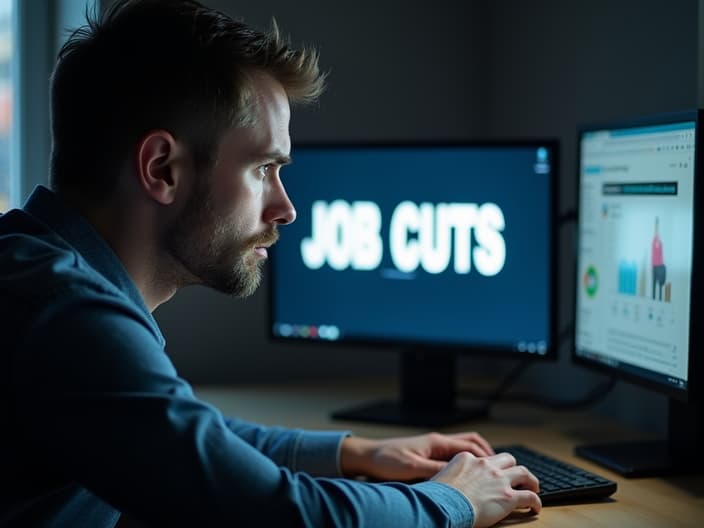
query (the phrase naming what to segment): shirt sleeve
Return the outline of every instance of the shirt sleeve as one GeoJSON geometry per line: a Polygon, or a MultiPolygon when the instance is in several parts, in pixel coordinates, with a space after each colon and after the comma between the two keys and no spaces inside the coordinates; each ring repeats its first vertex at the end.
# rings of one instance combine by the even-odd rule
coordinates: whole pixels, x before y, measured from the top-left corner
{"type": "Polygon", "coordinates": [[[113,299],[95,299],[73,303],[68,300],[40,320],[14,356],[13,373],[15,412],[26,455],[43,467],[48,486],[63,482],[78,483],[122,511],[155,526],[352,526],[369,528],[395,526],[472,526],[473,508],[460,492],[434,481],[411,485],[396,483],[378,484],[312,475],[330,473],[333,445],[341,441],[341,433],[309,433],[293,430],[271,430],[224,418],[216,408],[196,398],[188,384],[176,375],[175,368],[138,314],[113,299]],[[319,447],[320,461],[315,461],[319,447]]]}
{"type": "Polygon", "coordinates": [[[303,471],[315,476],[342,477],[339,460],[342,440],[349,435],[349,432],[326,431],[308,431],[300,429],[292,429],[275,426],[267,427],[237,418],[226,418],[225,422],[231,431],[281,466],[287,467],[293,471],[303,471]]]}

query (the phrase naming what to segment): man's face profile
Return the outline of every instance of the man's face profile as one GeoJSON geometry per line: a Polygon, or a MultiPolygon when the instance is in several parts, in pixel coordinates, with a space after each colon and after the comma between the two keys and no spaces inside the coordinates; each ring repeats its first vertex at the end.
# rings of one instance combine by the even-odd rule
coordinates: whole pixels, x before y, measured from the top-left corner
{"type": "Polygon", "coordinates": [[[279,168],[288,159],[290,148],[288,128],[290,112],[287,96],[280,84],[269,76],[259,75],[252,81],[257,95],[251,110],[254,118],[251,125],[235,128],[225,134],[219,146],[216,160],[208,174],[192,174],[192,189],[181,214],[167,234],[166,241],[167,249],[184,270],[183,282],[203,284],[221,292],[241,297],[249,296],[255,292],[261,281],[261,268],[267,256],[267,248],[278,240],[277,224],[291,223],[295,218],[295,211],[283,188],[279,176],[279,168]]]}

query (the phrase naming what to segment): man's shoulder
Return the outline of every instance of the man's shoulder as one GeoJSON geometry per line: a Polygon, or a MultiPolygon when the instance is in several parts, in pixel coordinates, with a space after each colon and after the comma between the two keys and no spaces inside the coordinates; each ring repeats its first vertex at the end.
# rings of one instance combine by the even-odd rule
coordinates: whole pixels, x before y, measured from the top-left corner
{"type": "Polygon", "coordinates": [[[14,210],[0,218],[0,320],[8,324],[14,336],[26,336],[33,332],[42,331],[52,324],[63,324],[68,321],[83,328],[108,321],[113,327],[119,323],[129,326],[135,324],[146,330],[159,344],[164,340],[157,326],[144,307],[108,273],[118,266],[117,257],[109,253],[101,239],[86,230],[75,229],[65,237],[51,225],[22,210],[14,210]]]}
{"type": "Polygon", "coordinates": [[[77,250],[50,228],[32,219],[18,210],[5,214],[0,220],[0,291],[11,298],[39,298],[44,299],[73,294],[96,294],[122,297],[121,292],[99,273],[90,266],[77,250]]]}

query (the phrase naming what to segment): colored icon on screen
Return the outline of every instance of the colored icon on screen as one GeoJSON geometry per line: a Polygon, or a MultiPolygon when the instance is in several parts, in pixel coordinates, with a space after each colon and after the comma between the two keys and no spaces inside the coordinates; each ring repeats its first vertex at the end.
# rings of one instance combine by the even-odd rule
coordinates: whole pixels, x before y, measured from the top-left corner
{"type": "Polygon", "coordinates": [[[590,297],[594,297],[598,290],[598,275],[595,266],[589,266],[584,274],[583,281],[586,294],[590,297]]]}

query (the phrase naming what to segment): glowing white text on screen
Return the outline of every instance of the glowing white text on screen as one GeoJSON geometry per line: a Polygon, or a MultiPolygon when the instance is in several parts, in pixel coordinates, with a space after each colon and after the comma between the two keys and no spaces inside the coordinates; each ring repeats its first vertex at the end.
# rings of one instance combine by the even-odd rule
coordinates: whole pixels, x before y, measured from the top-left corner
{"type": "MultiPolygon", "coordinates": [[[[399,271],[408,273],[416,271],[420,267],[428,273],[437,274],[446,271],[452,261],[454,271],[459,274],[468,274],[473,267],[483,276],[494,276],[502,270],[506,259],[506,245],[502,232],[505,227],[504,215],[498,205],[489,202],[481,205],[470,203],[417,203],[405,201],[397,205],[391,216],[389,228],[389,249],[392,262],[399,271]],[[472,233],[476,245],[472,247],[472,233]]],[[[333,269],[340,271],[350,268],[357,270],[374,270],[382,261],[384,244],[381,237],[382,217],[380,208],[374,202],[336,200],[331,202],[315,201],[312,206],[312,234],[301,242],[301,254],[304,264],[310,269],[318,269],[327,263],[333,269]]]]}

